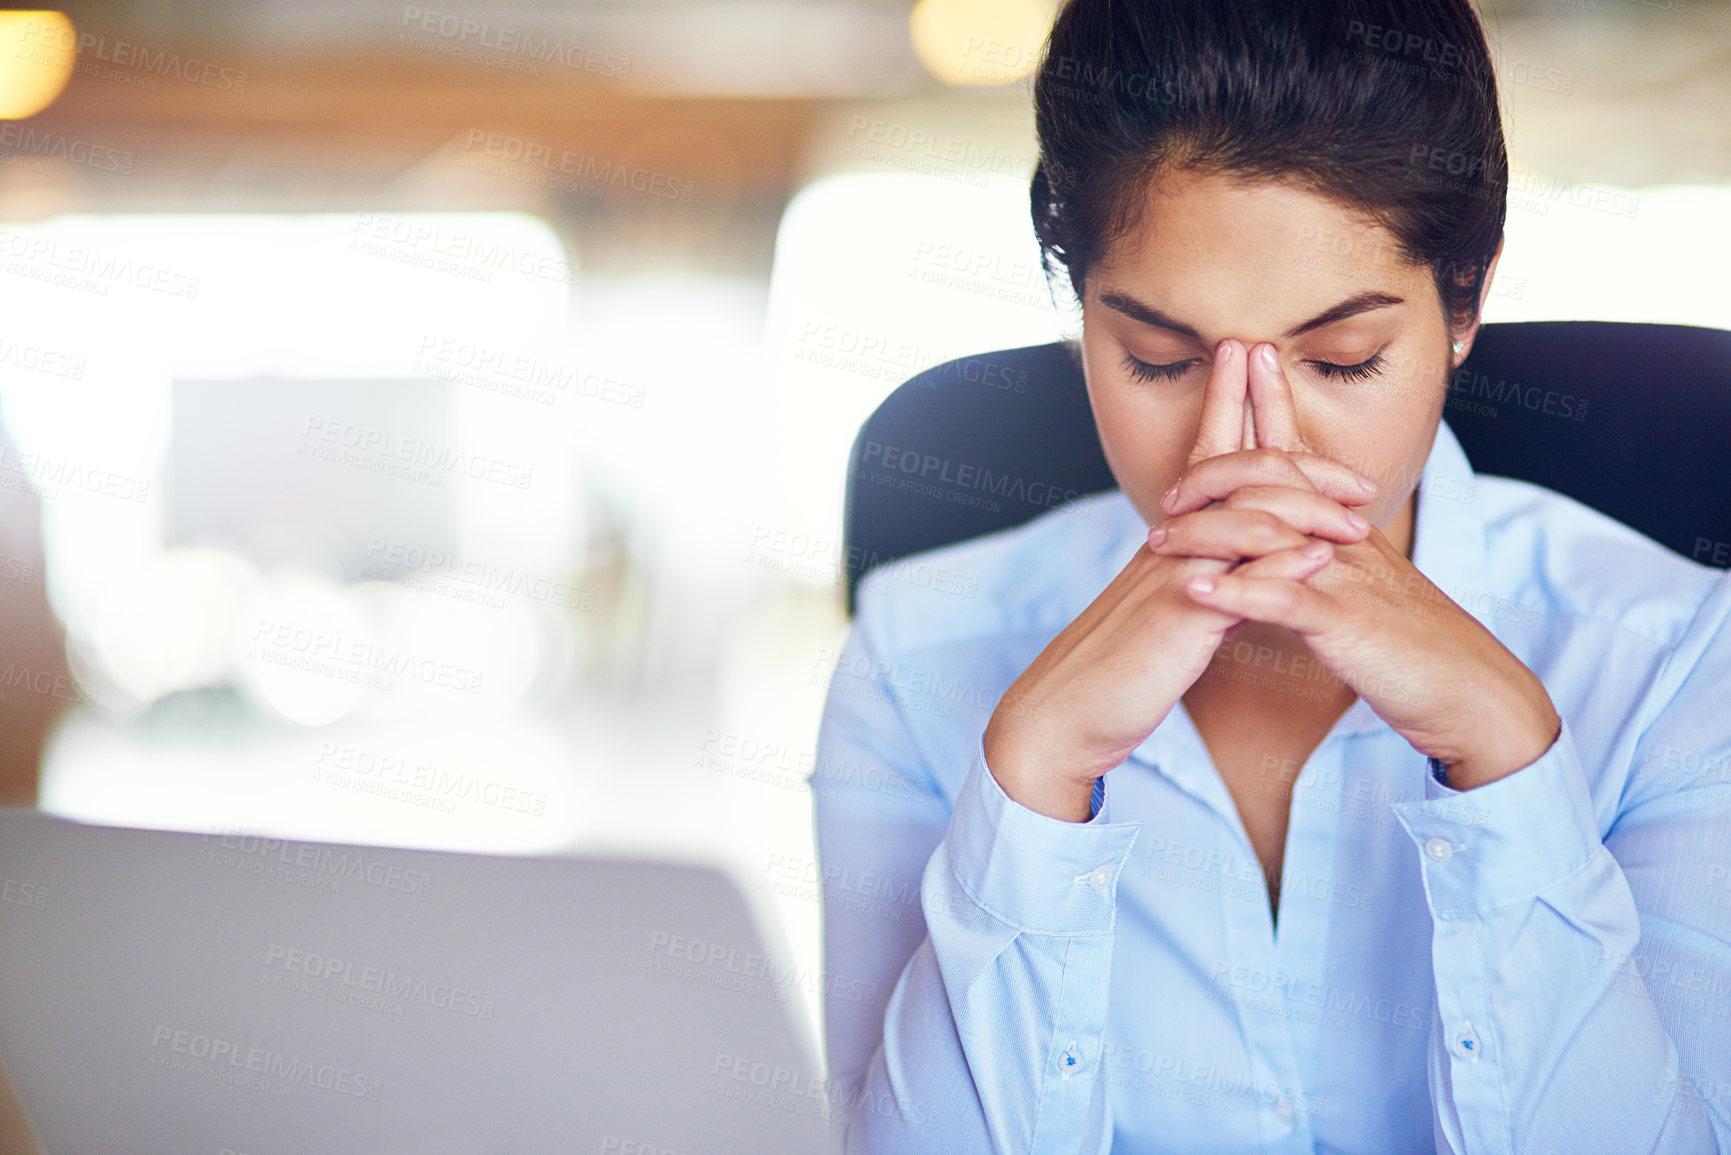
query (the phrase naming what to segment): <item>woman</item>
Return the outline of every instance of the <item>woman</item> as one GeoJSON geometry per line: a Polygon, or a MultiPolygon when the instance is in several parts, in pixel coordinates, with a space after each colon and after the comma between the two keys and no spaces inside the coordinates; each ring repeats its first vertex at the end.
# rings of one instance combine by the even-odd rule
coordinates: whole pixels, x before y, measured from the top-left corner
{"type": "Polygon", "coordinates": [[[927,560],[978,577],[976,597],[866,583],[826,709],[813,779],[826,902],[826,1020],[833,1104],[850,1152],[1731,1152],[1731,701],[1730,588],[1719,575],[1548,489],[1474,474],[1441,416],[1450,374],[1469,351],[1502,244],[1507,165],[1487,44],[1468,0],[1387,0],[1330,5],[1279,0],[1070,0],[1056,19],[1034,90],[1042,160],[1032,182],[1033,220],[1052,272],[1064,271],[1083,309],[1080,354],[1102,447],[1119,487],[1010,530],[934,551],[927,560]],[[1005,687],[988,708],[971,709],[967,686],[1005,687]]]}

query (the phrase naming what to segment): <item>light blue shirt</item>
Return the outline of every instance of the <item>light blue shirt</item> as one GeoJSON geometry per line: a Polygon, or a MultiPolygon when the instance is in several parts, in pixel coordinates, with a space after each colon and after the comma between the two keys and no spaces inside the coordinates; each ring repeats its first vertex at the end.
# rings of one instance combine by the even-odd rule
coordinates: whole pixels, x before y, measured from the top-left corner
{"type": "Polygon", "coordinates": [[[1452,1153],[1731,1152],[1731,581],[1566,497],[1526,483],[1475,474],[1445,423],[1420,481],[1413,562],[1542,678],[1565,725],[1539,760],[1485,786],[1456,792],[1360,699],[1337,721],[1294,785],[1275,923],[1259,864],[1233,801],[1181,703],[1125,761],[1096,782],[1092,820],[1066,823],[1011,801],[984,764],[981,736],[1001,693],[1144,545],[1147,526],[1118,489],[1095,495],[1011,529],[891,563],[869,575],[830,687],[811,775],[823,888],[827,1035],[833,1114],[850,1153],[1452,1153]]]}

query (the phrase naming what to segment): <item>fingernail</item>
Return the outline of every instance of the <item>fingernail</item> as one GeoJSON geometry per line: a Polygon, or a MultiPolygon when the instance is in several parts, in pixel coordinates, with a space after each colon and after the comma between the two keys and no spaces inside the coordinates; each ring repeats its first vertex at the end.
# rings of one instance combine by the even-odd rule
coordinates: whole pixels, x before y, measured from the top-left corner
{"type": "Polygon", "coordinates": [[[1330,554],[1330,547],[1325,543],[1319,542],[1313,544],[1306,548],[1304,555],[1308,560],[1315,561],[1325,560],[1330,554]]]}
{"type": "Polygon", "coordinates": [[[1227,338],[1221,340],[1216,347],[1215,354],[1217,359],[1223,360],[1229,358],[1231,353],[1231,339],[1227,338]]]}
{"type": "Polygon", "coordinates": [[[1172,487],[1167,490],[1161,499],[1161,504],[1163,508],[1168,507],[1178,491],[1178,484],[1175,483],[1172,487]]]}
{"type": "Polygon", "coordinates": [[[1377,483],[1368,477],[1361,474],[1357,476],[1357,484],[1359,489],[1367,493],[1374,494],[1378,489],[1377,483]]]}
{"type": "Polygon", "coordinates": [[[1213,592],[1215,585],[1214,579],[1207,576],[1198,576],[1190,579],[1188,586],[1192,591],[1205,594],[1213,592]]]}
{"type": "Polygon", "coordinates": [[[1163,523],[1150,528],[1149,537],[1149,543],[1151,547],[1157,547],[1166,540],[1168,533],[1168,527],[1163,523]]]}
{"type": "Polygon", "coordinates": [[[1346,520],[1349,526],[1356,532],[1363,532],[1369,529],[1369,523],[1364,517],[1357,513],[1349,510],[1346,514],[1346,520]]]}
{"type": "Polygon", "coordinates": [[[1274,347],[1270,344],[1265,344],[1261,347],[1260,354],[1261,358],[1265,366],[1270,370],[1274,370],[1278,369],[1278,360],[1274,347]]]}

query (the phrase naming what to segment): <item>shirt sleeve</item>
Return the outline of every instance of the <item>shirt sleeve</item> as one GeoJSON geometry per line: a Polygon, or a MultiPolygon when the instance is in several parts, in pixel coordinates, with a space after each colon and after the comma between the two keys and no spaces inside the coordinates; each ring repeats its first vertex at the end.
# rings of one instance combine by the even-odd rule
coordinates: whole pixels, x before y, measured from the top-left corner
{"type": "Polygon", "coordinates": [[[1549,750],[1536,761],[1496,781],[1461,792],[1427,773],[1424,797],[1392,806],[1416,846],[1433,925],[1432,952],[1436,997],[1427,1067],[1439,1148],[1460,1155],[1552,1151],[1674,1153],[1731,1152],[1731,745],[1731,635],[1714,628],[1693,664],[1676,653],[1661,679],[1690,670],[1628,750],[1627,786],[1604,836],[1568,721],[1549,750]]]}
{"type": "Polygon", "coordinates": [[[1105,1155],[1113,1131],[1098,1059],[1106,1018],[1118,879],[1141,824],[1109,822],[1103,779],[1095,784],[1095,815],[1086,823],[1066,822],[1023,807],[1007,796],[986,766],[980,734],[952,807],[905,718],[909,702],[877,674],[889,668],[873,628],[871,603],[863,601],[829,688],[812,782],[823,891],[825,968],[831,991],[887,991],[887,998],[866,1003],[828,996],[824,1002],[831,1116],[850,1155],[938,1151],[1105,1155]]]}

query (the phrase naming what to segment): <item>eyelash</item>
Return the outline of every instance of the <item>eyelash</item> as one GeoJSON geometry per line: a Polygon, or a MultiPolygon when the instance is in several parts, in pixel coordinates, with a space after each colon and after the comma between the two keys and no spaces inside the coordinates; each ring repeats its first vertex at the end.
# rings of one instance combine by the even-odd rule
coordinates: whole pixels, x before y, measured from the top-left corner
{"type": "Polygon", "coordinates": [[[1361,381],[1376,374],[1383,364],[1383,356],[1379,351],[1363,362],[1353,365],[1340,365],[1326,362],[1312,361],[1308,363],[1314,366],[1326,376],[1353,382],[1361,381]]]}
{"type": "MultiPolygon", "coordinates": [[[[1133,378],[1144,383],[1173,380],[1182,375],[1197,359],[1158,365],[1149,364],[1127,353],[1124,366],[1133,378]]],[[[1350,366],[1315,360],[1306,362],[1324,375],[1340,380],[1355,382],[1364,380],[1378,372],[1383,365],[1383,355],[1379,352],[1362,362],[1350,366]]]]}
{"type": "Polygon", "coordinates": [[[1173,380],[1179,376],[1191,365],[1196,363],[1196,359],[1161,365],[1153,365],[1142,361],[1133,355],[1126,353],[1125,368],[1133,378],[1143,383],[1173,380]]]}

